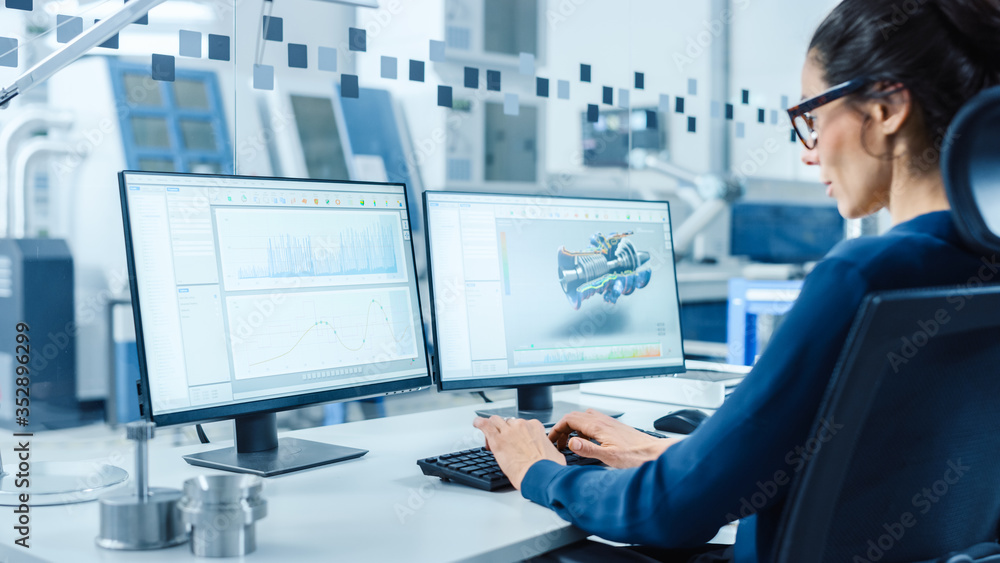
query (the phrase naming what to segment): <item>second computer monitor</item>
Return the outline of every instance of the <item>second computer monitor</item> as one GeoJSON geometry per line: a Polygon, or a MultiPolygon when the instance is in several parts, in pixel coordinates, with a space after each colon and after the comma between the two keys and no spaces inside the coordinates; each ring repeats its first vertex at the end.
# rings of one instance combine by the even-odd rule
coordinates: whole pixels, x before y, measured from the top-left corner
{"type": "Polygon", "coordinates": [[[501,387],[518,389],[518,409],[480,413],[537,418],[550,423],[579,405],[552,404],[551,385],[684,372],[679,304],[668,203],[653,202],[434,192],[425,195],[429,247],[437,381],[440,390],[469,390],[501,387]]]}

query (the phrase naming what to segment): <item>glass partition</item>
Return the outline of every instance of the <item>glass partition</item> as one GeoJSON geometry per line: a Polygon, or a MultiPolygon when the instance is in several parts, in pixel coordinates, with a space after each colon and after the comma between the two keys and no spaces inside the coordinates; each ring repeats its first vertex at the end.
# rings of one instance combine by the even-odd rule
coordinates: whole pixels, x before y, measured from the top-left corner
{"type": "MultiPolygon", "coordinates": [[[[829,206],[815,170],[804,167],[784,109],[799,99],[799,75],[812,29],[837,2],[717,0],[695,3],[665,0],[380,0],[378,8],[356,7],[351,1],[307,0],[168,0],[1,111],[0,221],[7,236],[66,239],[74,259],[76,294],[78,397],[101,399],[108,388],[110,330],[103,312],[112,296],[128,297],[117,175],[122,169],[406,182],[412,208],[418,210],[424,189],[662,200],[671,201],[671,216],[689,339],[724,344],[727,281],[742,276],[750,258],[733,255],[733,202],[829,206]]],[[[122,0],[77,1],[9,0],[0,10],[0,88],[122,7],[122,0]]],[[[422,215],[412,217],[420,274],[425,277],[422,215]]]]}

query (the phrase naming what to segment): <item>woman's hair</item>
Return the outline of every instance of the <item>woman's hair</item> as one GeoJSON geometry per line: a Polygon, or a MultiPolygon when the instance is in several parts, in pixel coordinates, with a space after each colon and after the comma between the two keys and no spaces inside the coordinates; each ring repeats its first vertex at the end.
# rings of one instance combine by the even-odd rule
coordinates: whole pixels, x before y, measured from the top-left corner
{"type": "MultiPolygon", "coordinates": [[[[962,106],[983,89],[1000,84],[1000,0],[844,0],[827,17],[815,33],[810,45],[810,51],[824,70],[826,82],[832,86],[860,77],[870,77],[876,81],[890,84],[901,83],[907,88],[923,115],[928,140],[942,137],[954,117],[962,106]]],[[[856,95],[856,100],[880,96],[880,90],[869,88],[856,95]]]]}

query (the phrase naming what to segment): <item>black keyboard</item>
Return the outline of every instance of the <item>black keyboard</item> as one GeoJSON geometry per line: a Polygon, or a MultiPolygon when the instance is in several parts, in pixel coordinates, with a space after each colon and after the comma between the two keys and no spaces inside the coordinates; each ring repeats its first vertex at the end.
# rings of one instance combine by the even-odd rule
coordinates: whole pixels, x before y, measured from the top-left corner
{"type": "MultiPolygon", "coordinates": [[[[484,448],[475,448],[419,460],[417,464],[425,475],[438,477],[482,490],[493,491],[509,487],[511,484],[508,478],[503,474],[492,453],[484,448]]],[[[569,466],[600,465],[600,460],[579,456],[567,448],[561,451],[569,466]]],[[[667,436],[656,432],[637,429],[656,438],[666,438],[667,436]]]]}

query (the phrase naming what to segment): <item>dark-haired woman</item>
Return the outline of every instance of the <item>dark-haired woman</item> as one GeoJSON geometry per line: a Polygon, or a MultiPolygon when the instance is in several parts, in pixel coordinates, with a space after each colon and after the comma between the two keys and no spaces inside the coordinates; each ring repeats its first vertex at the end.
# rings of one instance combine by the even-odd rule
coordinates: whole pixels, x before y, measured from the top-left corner
{"type": "Polygon", "coordinates": [[[802,74],[803,103],[789,111],[804,145],[803,163],[819,167],[828,192],[846,218],[859,218],[886,208],[895,226],[885,234],[841,243],[808,276],[798,300],[751,373],[715,415],[682,441],[656,440],[595,412],[570,414],[547,435],[539,423],[496,418],[476,420],[503,470],[526,498],[554,510],[581,529],[611,540],[664,548],[692,547],[710,540],[724,523],[741,517],[734,553],[687,556],[676,550],[659,554],[666,560],[769,562],[791,478],[804,461],[803,450],[808,441],[836,435],[836,420],[817,437],[808,435],[854,315],[866,294],[876,291],[959,284],[977,276],[984,262],[963,245],[951,220],[937,154],[946,128],[963,104],[983,89],[1000,83],[1000,0],[846,0],[829,15],[814,35],[802,74]],[[564,442],[571,429],[597,440],[600,446],[575,437],[568,445],[583,455],[595,457],[620,470],[612,471],[591,467],[567,467],[550,440],[564,442]]]}

